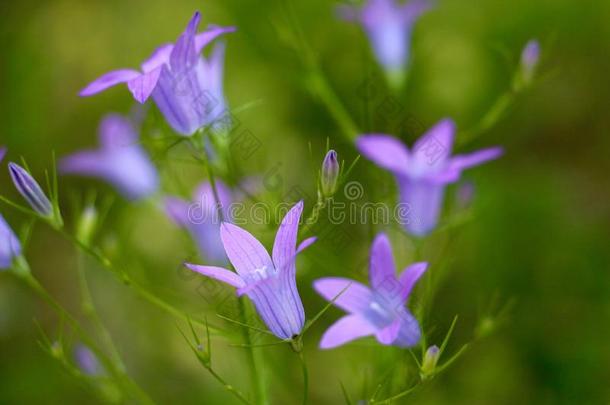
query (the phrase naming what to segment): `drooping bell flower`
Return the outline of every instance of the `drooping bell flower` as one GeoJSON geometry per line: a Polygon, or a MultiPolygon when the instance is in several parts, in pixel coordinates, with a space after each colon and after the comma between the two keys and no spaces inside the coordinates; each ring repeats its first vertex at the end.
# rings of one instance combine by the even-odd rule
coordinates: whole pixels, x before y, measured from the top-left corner
{"type": "Polygon", "coordinates": [[[185,263],[186,267],[205,276],[224,282],[236,288],[238,296],[246,294],[254,304],[259,315],[274,335],[281,339],[290,339],[299,335],[304,325],[305,317],[303,306],[296,285],[296,255],[314,242],[315,238],[307,238],[297,248],[296,244],[299,223],[303,208],[302,201],[293,206],[283,219],[277,232],[271,256],[255,237],[240,227],[229,223],[222,223],[220,231],[221,239],[228,257],[237,273],[224,268],[191,264],[185,263]]]}
{"type": "Polygon", "coordinates": [[[183,33],[174,44],[166,44],[157,48],[149,58],[141,66],[143,72],[127,69],[116,70],[105,74],[91,83],[80,92],[80,96],[89,96],[121,83],[126,83],[137,102],[143,103],[151,96],[170,126],[179,134],[189,136],[202,127],[211,123],[223,113],[225,104],[222,87],[224,51],[224,44],[217,44],[208,60],[201,55],[203,48],[222,34],[235,31],[235,27],[220,27],[214,26],[201,33],[196,33],[200,20],[200,13],[196,12],[183,33]]]}
{"type": "Polygon", "coordinates": [[[428,265],[425,261],[409,265],[397,278],[390,242],[385,234],[379,234],[372,243],[369,271],[370,288],[354,280],[336,277],[321,278],[313,282],[314,289],[328,301],[334,300],[333,304],[349,313],[328,328],[322,337],[319,348],[328,349],[336,347],[362,337],[374,335],[379,342],[385,345],[393,345],[401,347],[411,347],[418,343],[421,336],[420,328],[416,319],[405,306],[414,285],[426,270],[428,265]]]}
{"type": "Polygon", "coordinates": [[[1,214],[0,215],[0,270],[7,269],[11,267],[15,258],[17,258],[21,253],[21,245],[19,240],[1,214]]]}
{"type": "Polygon", "coordinates": [[[45,217],[53,217],[53,207],[47,196],[34,178],[22,167],[12,162],[10,162],[8,166],[11,178],[17,190],[28,203],[32,209],[42,216],[45,217]]]}
{"type": "Polygon", "coordinates": [[[409,61],[412,29],[418,18],[431,7],[431,2],[424,0],[411,0],[404,4],[399,3],[394,0],[368,0],[360,10],[346,5],[340,9],[340,15],[346,19],[361,23],[368,37],[377,60],[382,66],[393,84],[400,85],[409,61]]]}
{"type": "Polygon", "coordinates": [[[503,150],[498,147],[487,148],[470,154],[450,156],[455,134],[455,123],[449,119],[444,119],[431,128],[416,143],[411,151],[397,139],[389,135],[375,134],[360,136],[356,142],[361,153],[382,168],[390,171],[396,178],[400,191],[400,201],[408,215],[400,219],[407,232],[416,236],[424,236],[433,230],[437,225],[442,207],[445,187],[450,183],[456,182],[460,177],[462,170],[473,167],[500,156],[503,150]]]}
{"type": "Polygon", "coordinates": [[[205,260],[215,264],[227,264],[228,259],[220,236],[220,228],[221,222],[233,222],[231,204],[235,201],[235,197],[231,189],[222,182],[216,179],[215,184],[219,201],[216,200],[213,190],[209,182],[204,182],[196,189],[191,202],[175,197],[165,197],[165,211],[175,224],[186,229],[197,244],[200,251],[205,260]]]}
{"type": "Polygon", "coordinates": [[[108,114],[101,122],[99,128],[99,137],[100,145],[99,149],[81,151],[63,158],[60,163],[60,172],[64,174],[74,174],[99,178],[111,184],[126,198],[132,200],[141,199],[155,193],[158,187],[159,181],[157,172],[145,150],[140,146],[138,133],[129,119],[118,114],[108,114]]]}

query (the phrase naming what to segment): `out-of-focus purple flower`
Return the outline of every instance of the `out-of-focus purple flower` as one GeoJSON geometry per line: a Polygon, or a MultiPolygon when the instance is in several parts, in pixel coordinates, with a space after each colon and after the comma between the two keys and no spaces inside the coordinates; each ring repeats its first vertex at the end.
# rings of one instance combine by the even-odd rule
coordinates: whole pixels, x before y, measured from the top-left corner
{"type": "Polygon", "coordinates": [[[458,185],[457,194],[457,206],[461,209],[465,209],[469,207],[474,197],[475,191],[475,187],[472,181],[466,181],[458,185]]]}
{"type": "Polygon", "coordinates": [[[101,178],[114,186],[122,195],[131,200],[137,200],[151,195],[157,190],[159,181],[157,171],[144,150],[138,143],[138,133],[132,124],[127,118],[117,114],[109,114],[101,121],[99,129],[100,148],[96,150],[87,150],[75,153],[62,159],[60,163],[60,171],[65,174],[76,174],[101,178]]]}
{"type": "Polygon", "coordinates": [[[339,176],[340,168],[338,160],[336,151],[330,149],[327,153],[323,161],[320,182],[322,194],[326,197],[330,197],[336,192],[339,176]]]}
{"type": "Polygon", "coordinates": [[[432,6],[428,0],[412,0],[402,5],[393,0],[368,0],[362,8],[358,9],[348,6],[344,6],[339,9],[340,14],[343,18],[361,23],[368,36],[377,60],[391,76],[400,75],[407,66],[410,52],[411,35],[413,26],[419,17],[432,6]]]}
{"type": "Polygon", "coordinates": [[[315,290],[327,300],[335,300],[333,304],[349,313],[332,325],[324,334],[320,343],[320,348],[327,349],[336,347],[358,338],[373,335],[381,344],[405,347],[412,347],[420,340],[421,332],[417,321],[405,306],[412,289],[417,281],[426,270],[428,265],[425,261],[409,265],[397,278],[390,242],[385,234],[379,234],[373,241],[370,258],[369,277],[371,288],[351,279],[332,277],[317,279],[313,285],[315,290]]]}
{"type": "Polygon", "coordinates": [[[1,162],[6,154],[7,150],[6,147],[0,147],[0,162],[1,162]]]}
{"type": "Polygon", "coordinates": [[[297,248],[296,244],[299,223],[303,208],[302,200],[294,206],[285,216],[277,232],[271,257],[260,242],[246,230],[229,223],[222,223],[220,232],[225,251],[237,273],[224,268],[191,264],[185,263],[186,267],[201,274],[226,283],[236,288],[238,296],[245,294],[253,301],[258,313],[273,334],[282,339],[289,339],[299,335],[304,325],[305,317],[303,306],[296,285],[296,255],[314,242],[315,238],[307,238],[297,248]]]}
{"type": "Polygon", "coordinates": [[[10,175],[14,184],[18,191],[28,203],[34,211],[45,217],[51,217],[53,214],[53,208],[51,203],[35,179],[22,167],[12,162],[10,162],[8,166],[10,175]]]}
{"type": "Polygon", "coordinates": [[[455,123],[449,119],[444,119],[427,131],[415,144],[411,152],[397,139],[388,135],[379,134],[363,135],[357,139],[357,146],[361,153],[381,167],[393,173],[399,186],[401,203],[408,212],[407,218],[401,218],[406,230],[413,235],[420,236],[426,235],[436,227],[443,202],[444,191],[447,184],[457,181],[460,177],[462,170],[475,166],[502,155],[502,149],[498,147],[484,149],[470,154],[450,156],[455,133],[455,123]]]}
{"type": "Polygon", "coordinates": [[[91,83],[80,92],[80,96],[90,96],[120,83],[126,83],[137,102],[143,103],[152,95],[153,99],[169,124],[175,131],[188,137],[203,126],[210,124],[223,112],[225,103],[222,88],[224,44],[216,44],[208,60],[201,55],[202,49],[220,35],[235,31],[235,27],[221,27],[213,26],[201,33],[196,33],[201,18],[200,13],[196,12],[183,33],[174,44],[166,44],[158,47],[142,65],[142,72],[126,69],[117,70],[107,73],[91,83]]]}
{"type": "Polygon", "coordinates": [[[10,268],[15,258],[21,254],[21,245],[19,240],[5,220],[3,216],[0,213],[0,269],[5,269],[10,268]]]}
{"type": "Polygon", "coordinates": [[[227,264],[227,259],[220,235],[220,226],[222,221],[229,222],[233,221],[231,214],[231,205],[234,201],[233,191],[221,181],[216,180],[215,184],[219,201],[217,202],[212,188],[209,182],[202,183],[196,190],[193,196],[193,202],[174,197],[165,197],[165,210],[174,223],[188,230],[192,237],[196,242],[202,255],[206,260],[215,264],[227,264]]]}
{"type": "Polygon", "coordinates": [[[538,41],[534,39],[528,41],[522,51],[520,65],[524,83],[530,83],[535,73],[540,57],[540,45],[538,41]]]}
{"type": "Polygon", "coordinates": [[[101,374],[102,368],[97,358],[93,352],[85,345],[79,344],[74,350],[74,356],[76,364],[83,373],[91,376],[95,376],[101,374]]]}

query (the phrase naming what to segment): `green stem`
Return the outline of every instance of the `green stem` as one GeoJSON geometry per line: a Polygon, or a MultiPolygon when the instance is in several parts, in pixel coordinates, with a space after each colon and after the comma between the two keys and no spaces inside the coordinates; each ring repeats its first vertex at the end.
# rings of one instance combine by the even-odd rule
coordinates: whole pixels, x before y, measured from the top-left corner
{"type": "MultiPolygon", "coordinates": [[[[242,326],[242,335],[248,350],[248,360],[250,368],[251,382],[256,394],[256,403],[262,405],[269,404],[269,401],[266,386],[266,382],[263,373],[262,359],[260,359],[257,350],[252,343],[249,327],[242,326]]],[[[237,299],[238,300],[240,316],[242,324],[247,325],[247,308],[244,296],[237,299]]]]}
{"type": "Polygon", "coordinates": [[[308,371],[302,350],[298,354],[298,355],[301,365],[303,377],[303,405],[307,404],[308,399],[309,383],[308,371]]]}
{"type": "Polygon", "coordinates": [[[246,397],[238,390],[236,388],[229,384],[219,375],[210,367],[207,367],[207,369],[212,376],[229,392],[235,396],[242,402],[246,404],[250,404],[250,403],[246,397]]]}

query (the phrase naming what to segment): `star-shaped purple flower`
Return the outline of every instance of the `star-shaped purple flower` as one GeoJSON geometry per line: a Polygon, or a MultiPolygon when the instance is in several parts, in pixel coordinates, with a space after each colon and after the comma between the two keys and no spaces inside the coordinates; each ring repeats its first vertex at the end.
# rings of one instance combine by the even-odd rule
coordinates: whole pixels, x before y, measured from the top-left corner
{"type": "Polygon", "coordinates": [[[346,5],[340,9],[341,15],[346,19],[357,21],[361,23],[368,36],[377,60],[391,76],[401,76],[408,63],[412,30],[415,23],[420,16],[431,7],[430,1],[422,0],[413,0],[403,4],[398,3],[394,0],[368,0],[360,10],[346,5]]]}
{"type": "Polygon", "coordinates": [[[245,294],[252,300],[260,316],[273,334],[282,339],[290,339],[299,335],[304,325],[305,317],[303,306],[296,285],[296,255],[315,241],[314,237],[304,240],[297,249],[296,243],[299,223],[303,208],[303,201],[294,205],[283,219],[276,235],[271,258],[260,242],[252,234],[237,226],[226,222],[221,224],[220,235],[227,255],[237,273],[224,268],[185,263],[186,267],[201,274],[226,283],[236,288],[238,296],[245,294]]]}
{"type": "Polygon", "coordinates": [[[445,186],[456,181],[460,178],[462,170],[475,166],[502,155],[502,149],[498,147],[487,148],[470,154],[450,156],[455,134],[455,123],[449,119],[444,119],[426,132],[415,144],[412,151],[397,139],[388,135],[379,134],[363,135],[356,140],[357,146],[361,153],[379,166],[392,172],[396,178],[400,191],[400,199],[404,209],[405,217],[400,219],[408,232],[416,236],[424,236],[436,227],[442,206],[445,186]]]}
{"type": "Polygon", "coordinates": [[[138,134],[132,123],[126,118],[117,114],[109,114],[101,121],[99,129],[100,148],[96,150],[87,150],[75,153],[62,159],[60,163],[60,171],[65,174],[76,174],[101,178],[114,186],[122,195],[131,200],[137,200],[151,195],[156,192],[159,182],[157,171],[144,150],[139,144],[138,134]]]}
{"type": "Polygon", "coordinates": [[[219,213],[219,208],[222,213],[222,217],[225,222],[233,222],[231,205],[234,201],[233,191],[221,181],[216,180],[215,184],[219,200],[217,204],[213,190],[209,182],[204,182],[196,189],[191,202],[175,197],[165,197],[165,210],[175,224],[188,230],[192,237],[196,242],[204,258],[209,261],[216,264],[227,264],[227,256],[220,237],[220,229],[221,219],[219,213]]]}
{"type": "Polygon", "coordinates": [[[80,96],[89,96],[121,83],[126,83],[134,98],[143,104],[151,95],[170,126],[179,133],[188,137],[201,127],[209,124],[223,112],[225,103],[222,88],[224,49],[222,44],[217,45],[207,61],[201,54],[203,48],[220,35],[235,31],[235,27],[211,27],[202,33],[196,34],[201,16],[197,11],[190,21],[186,29],[175,44],[166,44],[157,48],[149,58],[141,66],[142,72],[129,69],[122,69],[109,72],[92,82],[80,92],[80,96]]]}
{"type": "Polygon", "coordinates": [[[416,282],[426,270],[428,265],[425,261],[410,265],[397,277],[391,246],[387,236],[382,233],[375,238],[371,249],[369,275],[371,288],[351,279],[332,277],[318,279],[314,283],[314,289],[328,301],[335,299],[334,305],[349,313],[332,325],[324,334],[320,343],[320,348],[327,349],[339,346],[358,338],[373,335],[381,344],[405,347],[412,347],[420,340],[421,332],[417,321],[405,306],[412,289],[416,282]]]}

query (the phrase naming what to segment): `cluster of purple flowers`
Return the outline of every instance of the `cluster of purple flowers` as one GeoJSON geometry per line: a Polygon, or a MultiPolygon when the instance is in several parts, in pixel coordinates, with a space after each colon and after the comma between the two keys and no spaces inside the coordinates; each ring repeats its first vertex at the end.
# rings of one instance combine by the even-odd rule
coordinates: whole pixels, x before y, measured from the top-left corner
{"type": "MultiPolygon", "coordinates": [[[[282,219],[270,254],[251,233],[233,224],[229,205],[238,198],[237,193],[221,181],[200,184],[192,199],[202,202],[199,222],[193,219],[193,203],[173,196],[165,196],[163,202],[166,213],[176,225],[187,230],[197,244],[201,253],[212,265],[184,264],[190,270],[233,286],[238,296],[245,295],[253,302],[259,315],[274,335],[285,340],[294,339],[302,333],[306,318],[296,281],[296,257],[317,239],[311,236],[297,245],[299,225],[304,209],[303,200],[294,205],[282,219]]],[[[143,103],[151,97],[171,128],[181,136],[191,137],[215,122],[226,108],[222,82],[223,78],[224,43],[217,41],[208,58],[202,55],[203,50],[222,35],[235,31],[234,27],[211,27],[198,34],[200,15],[197,11],[175,43],[162,45],[141,65],[141,71],[129,69],[114,70],[99,77],[80,92],[80,96],[89,96],[124,82],[137,102],[143,103]]],[[[325,332],[320,343],[320,348],[329,349],[364,336],[374,336],[382,344],[409,348],[418,342],[422,333],[417,320],[405,305],[416,283],[429,267],[427,262],[412,263],[397,275],[390,239],[380,232],[372,243],[369,267],[369,287],[355,280],[337,277],[326,277],[314,281],[313,287],[323,297],[347,313],[325,332]]],[[[381,168],[390,171],[397,181],[401,201],[409,206],[412,220],[405,223],[405,231],[421,238],[437,228],[447,185],[458,180],[462,171],[500,156],[503,150],[497,147],[450,157],[457,127],[451,119],[443,119],[426,132],[410,150],[395,137],[383,134],[365,134],[356,139],[357,150],[381,168]]],[[[140,144],[137,125],[128,118],[117,114],[109,114],[101,122],[99,130],[99,148],[77,152],[64,158],[59,165],[63,174],[77,174],[99,178],[109,183],[130,201],[146,198],[158,193],[160,179],[152,160],[140,144]]],[[[391,79],[403,74],[408,63],[411,31],[419,16],[432,7],[426,0],[414,0],[400,6],[392,0],[369,0],[361,9],[342,8],[342,17],[361,22],[370,40],[375,56],[391,79]]],[[[9,172],[18,190],[35,212],[42,217],[53,217],[54,206],[28,171],[14,163],[9,163],[9,172]]],[[[339,185],[341,171],[336,151],[332,150],[325,157],[320,174],[319,193],[325,198],[332,198],[339,185]]],[[[0,215],[0,268],[9,268],[21,252],[20,241],[0,215]]],[[[524,80],[531,80],[538,58],[538,43],[530,42],[524,51],[521,62],[524,80]]],[[[88,353],[82,352],[80,357],[87,360],[88,353]]],[[[0,161],[5,155],[3,147],[0,151],[0,161]]]]}

